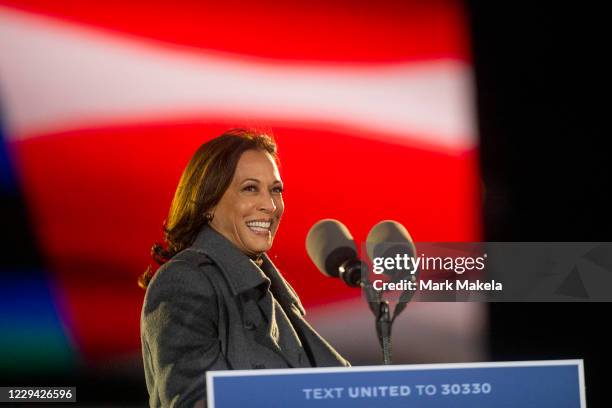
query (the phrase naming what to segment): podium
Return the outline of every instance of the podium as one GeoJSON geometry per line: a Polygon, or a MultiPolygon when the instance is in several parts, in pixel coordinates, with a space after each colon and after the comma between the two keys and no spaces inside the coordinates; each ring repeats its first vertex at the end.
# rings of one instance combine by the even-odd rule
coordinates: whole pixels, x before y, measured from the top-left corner
{"type": "Polygon", "coordinates": [[[284,408],[329,408],[333,407],[404,408],[511,408],[586,408],[583,360],[552,360],[542,361],[408,365],[365,366],[342,368],[282,369],[223,371],[207,371],[207,395],[209,408],[243,408],[247,407],[284,408]]]}

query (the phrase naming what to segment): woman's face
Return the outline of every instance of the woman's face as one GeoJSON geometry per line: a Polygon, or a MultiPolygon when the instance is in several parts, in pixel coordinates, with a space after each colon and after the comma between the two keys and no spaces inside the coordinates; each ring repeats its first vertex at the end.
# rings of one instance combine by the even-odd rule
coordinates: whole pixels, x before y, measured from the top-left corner
{"type": "Polygon", "coordinates": [[[276,163],[269,153],[256,150],[248,150],[242,154],[237,164],[236,170],[230,185],[215,208],[211,211],[213,215],[210,225],[243,252],[248,255],[256,255],[268,251],[271,247],[284,210],[282,195],[283,186],[276,163]]]}

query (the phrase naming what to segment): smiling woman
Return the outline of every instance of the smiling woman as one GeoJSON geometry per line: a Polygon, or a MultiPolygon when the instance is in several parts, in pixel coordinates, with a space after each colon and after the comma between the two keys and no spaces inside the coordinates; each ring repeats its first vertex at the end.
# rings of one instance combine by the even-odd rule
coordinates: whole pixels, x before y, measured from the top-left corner
{"type": "Polygon", "coordinates": [[[233,179],[220,201],[209,213],[210,226],[227,238],[239,249],[250,256],[257,256],[270,249],[284,210],[284,205],[282,197],[282,183],[275,159],[269,151],[250,150],[243,153],[237,164],[233,179]]]}
{"type": "Polygon", "coordinates": [[[271,247],[284,210],[282,195],[283,186],[277,165],[276,145],[269,136],[253,131],[239,129],[229,131],[201,146],[195,153],[181,177],[165,225],[165,243],[153,245],[152,256],[161,266],[155,275],[148,269],[138,282],[146,291],[141,319],[141,335],[145,375],[151,407],[205,405],[206,393],[205,372],[209,370],[335,366],[349,365],[304,319],[304,310],[296,293],[277,270],[266,254],[271,247]]]}

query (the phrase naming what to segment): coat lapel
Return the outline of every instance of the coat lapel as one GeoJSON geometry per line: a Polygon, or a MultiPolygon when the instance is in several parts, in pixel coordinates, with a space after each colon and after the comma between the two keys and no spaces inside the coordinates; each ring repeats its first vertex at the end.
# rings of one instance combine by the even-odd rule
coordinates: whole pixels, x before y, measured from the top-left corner
{"type": "Polygon", "coordinates": [[[350,366],[350,364],[335,351],[333,347],[316,332],[304,319],[305,311],[296,293],[290,285],[282,276],[268,257],[264,255],[264,261],[262,268],[270,280],[271,284],[270,289],[282,307],[289,321],[290,325],[295,331],[300,332],[296,336],[302,345],[309,357],[313,366],[321,367],[328,366],[350,366]]]}
{"type": "Polygon", "coordinates": [[[233,296],[238,298],[241,308],[245,325],[253,324],[256,328],[256,341],[276,352],[292,367],[300,367],[299,355],[291,350],[283,350],[279,341],[279,332],[278,319],[285,319],[288,332],[282,334],[289,336],[294,335],[297,345],[301,343],[299,337],[291,327],[291,318],[283,315],[289,314],[292,307],[296,307],[303,314],[304,310],[297,296],[293,290],[280,274],[268,257],[264,254],[261,268],[225,238],[210,227],[204,227],[192,245],[192,249],[206,254],[217,265],[227,281],[233,296]],[[278,311],[274,301],[268,290],[273,293],[283,311],[278,311]],[[265,322],[261,317],[262,312],[265,317],[265,322]],[[259,298],[263,292],[263,298],[259,298]]]}

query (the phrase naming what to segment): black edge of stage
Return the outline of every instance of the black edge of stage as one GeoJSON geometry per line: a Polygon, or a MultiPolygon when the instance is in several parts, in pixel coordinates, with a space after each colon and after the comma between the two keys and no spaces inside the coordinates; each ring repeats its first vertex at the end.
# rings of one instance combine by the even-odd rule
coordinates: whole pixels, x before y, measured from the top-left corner
{"type": "MultiPolygon", "coordinates": [[[[467,7],[473,46],[481,143],[481,165],[485,190],[485,240],[490,241],[523,241],[612,242],[611,200],[608,194],[612,165],[604,142],[611,132],[604,109],[604,87],[610,72],[602,66],[609,35],[604,36],[606,13],[599,7],[571,2],[566,4],[469,1],[467,7]]],[[[607,383],[610,348],[606,329],[612,309],[611,303],[499,303],[490,305],[490,351],[492,360],[584,359],[588,407],[609,406],[610,398],[607,383]]]]}

